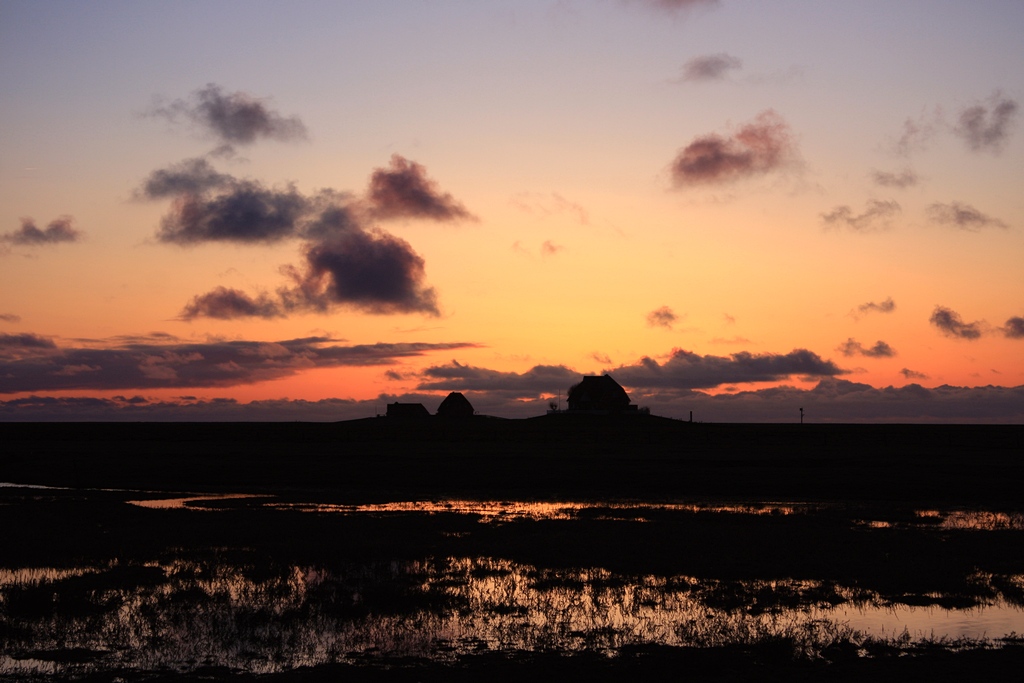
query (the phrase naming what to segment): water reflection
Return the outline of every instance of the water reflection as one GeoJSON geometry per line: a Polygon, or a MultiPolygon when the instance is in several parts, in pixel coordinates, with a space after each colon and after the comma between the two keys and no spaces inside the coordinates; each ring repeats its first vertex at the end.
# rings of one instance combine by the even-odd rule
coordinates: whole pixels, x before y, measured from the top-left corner
{"type": "MultiPolygon", "coordinates": [[[[53,675],[127,669],[188,671],[209,664],[267,673],[369,656],[413,656],[445,661],[483,651],[595,651],[611,653],[631,644],[705,647],[773,641],[787,643],[798,656],[812,657],[839,641],[861,645],[872,637],[949,638],[993,638],[1024,629],[1024,611],[1008,602],[994,586],[989,604],[968,610],[892,605],[876,593],[819,581],[718,581],[685,576],[624,576],[601,569],[545,569],[504,560],[464,557],[309,566],[258,567],[234,556],[188,557],[139,564],[71,569],[34,568],[0,573],[1,630],[7,635],[0,673],[53,675]]],[[[1023,576],[1001,578],[1021,586],[1023,576]]]]}
{"type": "Polygon", "coordinates": [[[695,503],[688,504],[631,502],[621,503],[595,502],[544,502],[445,500],[441,501],[407,501],[354,505],[311,503],[268,503],[267,507],[321,513],[358,514],[416,513],[425,514],[454,513],[476,515],[483,521],[544,520],[571,520],[586,515],[591,519],[613,518],[641,521],[650,513],[662,511],[679,512],[760,515],[789,515],[814,509],[812,505],[791,503],[725,504],[695,503]]]}

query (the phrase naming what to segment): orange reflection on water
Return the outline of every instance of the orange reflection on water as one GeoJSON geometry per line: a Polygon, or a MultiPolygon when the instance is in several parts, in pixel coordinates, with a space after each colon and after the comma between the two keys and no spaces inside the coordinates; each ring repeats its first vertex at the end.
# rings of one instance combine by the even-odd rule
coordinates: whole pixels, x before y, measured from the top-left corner
{"type": "Polygon", "coordinates": [[[974,510],[970,511],[965,510],[942,512],[935,510],[920,510],[915,513],[918,518],[941,520],[938,525],[944,529],[993,531],[997,530],[1024,530],[1024,514],[974,510]]]}
{"type": "Polygon", "coordinates": [[[490,501],[446,500],[442,501],[405,501],[356,505],[308,503],[269,503],[268,507],[309,512],[351,514],[367,513],[372,514],[405,513],[431,514],[454,513],[480,516],[483,521],[528,520],[566,520],[577,519],[583,511],[598,511],[594,518],[601,519],[600,511],[608,511],[607,516],[619,518],[628,516],[643,519],[643,512],[664,511],[758,515],[789,515],[807,511],[811,507],[785,503],[742,504],[666,504],[634,502],[625,503],[490,501]]]}

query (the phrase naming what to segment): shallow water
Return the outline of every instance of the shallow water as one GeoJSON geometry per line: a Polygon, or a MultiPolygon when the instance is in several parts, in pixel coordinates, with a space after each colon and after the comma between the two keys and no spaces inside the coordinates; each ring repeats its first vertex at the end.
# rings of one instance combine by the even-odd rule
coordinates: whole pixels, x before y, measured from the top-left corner
{"type": "MultiPolygon", "coordinates": [[[[740,579],[682,573],[633,573],[600,567],[510,560],[501,544],[496,552],[467,555],[426,553],[410,560],[399,540],[380,539],[395,555],[297,561],[292,555],[322,556],[313,548],[270,557],[226,537],[224,546],[167,544],[151,554],[53,566],[28,565],[0,568],[0,674],[13,677],[35,674],[61,678],[122,669],[189,671],[204,665],[226,666],[255,673],[271,673],[301,666],[390,657],[416,657],[445,662],[485,652],[595,652],[613,654],[630,645],[707,647],[785,641],[797,656],[813,658],[840,642],[867,649],[872,641],[951,643],[960,639],[992,642],[1024,632],[1024,566],[1000,575],[979,572],[963,578],[972,596],[878,591],[853,582],[808,578],[740,579]]],[[[834,508],[798,502],[640,502],[404,501],[363,505],[292,503],[271,497],[236,494],[139,497],[126,491],[120,504],[128,518],[145,525],[167,518],[194,523],[226,517],[211,511],[230,512],[242,526],[284,519],[282,528],[317,543],[346,543],[346,534],[367,533],[363,526],[330,526],[333,536],[323,536],[317,524],[349,519],[400,520],[414,535],[464,517],[438,534],[443,537],[513,528],[528,535],[542,524],[554,523],[570,530],[593,524],[658,530],[666,515],[692,523],[727,518],[800,523],[826,515],[842,518],[834,508]]],[[[981,539],[1022,528],[1020,514],[987,510],[917,510],[893,512],[855,510],[845,523],[880,530],[910,529],[914,534],[967,534],[981,539]]]]}

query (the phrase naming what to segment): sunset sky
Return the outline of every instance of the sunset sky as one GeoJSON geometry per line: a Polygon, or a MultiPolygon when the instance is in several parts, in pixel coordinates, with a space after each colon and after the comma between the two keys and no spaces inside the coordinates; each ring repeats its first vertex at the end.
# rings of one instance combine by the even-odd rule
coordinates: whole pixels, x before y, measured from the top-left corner
{"type": "Polygon", "coordinates": [[[1024,4],[1018,0],[861,0],[664,0],[69,2],[0,0],[0,419],[236,419],[337,420],[373,416],[393,401],[422,401],[432,412],[449,391],[463,391],[480,413],[516,418],[540,414],[584,374],[609,373],[654,414],[714,421],[797,421],[802,406],[809,421],[1024,422],[1024,4]]]}

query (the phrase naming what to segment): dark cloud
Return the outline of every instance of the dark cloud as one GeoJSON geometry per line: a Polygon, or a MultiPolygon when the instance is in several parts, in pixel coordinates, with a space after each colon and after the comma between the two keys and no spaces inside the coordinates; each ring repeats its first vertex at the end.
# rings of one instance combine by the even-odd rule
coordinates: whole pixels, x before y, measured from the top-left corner
{"type": "Polygon", "coordinates": [[[849,206],[838,206],[828,213],[822,214],[821,218],[827,227],[845,227],[850,230],[863,233],[889,229],[893,219],[901,213],[901,206],[896,201],[869,200],[863,213],[855,215],[849,206]]]}
{"type": "Polygon", "coordinates": [[[1024,317],[1015,316],[1008,319],[1002,329],[1003,334],[1007,337],[1013,339],[1024,339],[1024,317]]]}
{"type": "Polygon", "coordinates": [[[214,241],[250,243],[271,243],[295,236],[300,232],[303,219],[307,216],[310,206],[309,200],[291,186],[281,190],[268,189],[256,181],[240,181],[230,191],[214,196],[185,194],[176,197],[170,212],[162,220],[158,236],[160,241],[185,245],[214,241]]]}
{"type": "Polygon", "coordinates": [[[0,321],[11,323],[15,323],[20,322],[21,319],[20,316],[13,314],[0,314],[0,321]]]}
{"type": "Polygon", "coordinates": [[[66,390],[104,390],[234,386],[286,377],[314,368],[350,366],[388,366],[410,357],[417,357],[433,352],[476,347],[469,343],[385,343],[343,346],[328,338],[314,337],[274,342],[230,341],[159,343],[146,342],[117,344],[104,348],[63,348],[35,335],[8,335],[8,345],[0,345],[0,393],[66,390]]]}
{"type": "Polygon", "coordinates": [[[930,220],[941,225],[952,227],[963,230],[975,232],[987,227],[1008,228],[1007,224],[1002,221],[984,214],[972,206],[958,201],[954,201],[948,204],[934,203],[929,206],[926,211],[930,220]]]}
{"type": "Polygon", "coordinates": [[[447,365],[429,367],[422,372],[423,379],[416,388],[427,391],[486,391],[508,397],[521,398],[538,397],[543,394],[555,394],[559,391],[567,390],[572,383],[579,381],[580,374],[563,365],[538,365],[523,373],[506,372],[463,365],[454,360],[447,365]]]}
{"type": "Polygon", "coordinates": [[[424,167],[395,153],[391,158],[390,167],[376,169],[371,176],[367,198],[372,216],[383,219],[408,218],[422,218],[440,221],[449,221],[466,219],[475,220],[462,204],[456,201],[450,194],[440,192],[436,183],[428,178],[424,167]]]}
{"type": "Polygon", "coordinates": [[[266,99],[257,98],[240,91],[226,93],[219,85],[209,84],[204,88],[195,91],[188,100],[179,99],[165,106],[158,106],[151,109],[147,115],[162,117],[174,123],[184,121],[205,130],[227,144],[250,144],[262,138],[289,141],[306,139],[307,133],[305,126],[297,117],[284,117],[268,107],[266,99]]]}
{"type": "Polygon", "coordinates": [[[836,349],[846,357],[857,356],[862,356],[874,358],[888,358],[896,356],[896,352],[890,345],[883,341],[877,341],[871,348],[866,348],[859,342],[850,338],[836,349]]]}
{"type": "Polygon", "coordinates": [[[212,190],[233,186],[238,183],[232,176],[217,172],[205,158],[193,158],[185,160],[167,168],[154,170],[135,193],[137,197],[147,199],[159,199],[181,195],[196,195],[212,190]]]}
{"type": "Polygon", "coordinates": [[[646,319],[648,325],[653,327],[658,326],[671,329],[673,324],[678,320],[678,317],[669,306],[663,306],[647,314],[646,319]]]}
{"type": "Polygon", "coordinates": [[[996,92],[983,104],[978,104],[964,109],[960,114],[954,132],[963,139],[973,151],[985,151],[997,153],[1004,148],[1014,125],[1019,107],[1017,102],[1003,96],[1000,92],[996,92]]]}
{"type": "MultiPolygon", "coordinates": [[[[785,386],[728,394],[711,395],[700,392],[633,394],[634,402],[650,408],[654,414],[686,419],[691,410],[695,420],[706,422],[795,422],[798,418],[798,409],[803,407],[808,421],[852,423],[1024,423],[1024,387],[963,387],[943,386],[929,389],[916,384],[899,387],[878,388],[830,377],[808,390],[785,386]]],[[[233,399],[198,400],[187,396],[174,401],[155,401],[140,396],[90,397],[53,397],[33,396],[0,402],[0,421],[308,421],[335,421],[369,417],[382,413],[388,402],[421,402],[433,411],[443,398],[443,394],[416,393],[384,394],[369,400],[326,399],[318,401],[290,400],[267,400],[241,403],[233,399]]],[[[480,414],[519,418],[534,417],[545,413],[549,399],[486,391],[466,392],[467,397],[480,414]]]]}
{"type": "Polygon", "coordinates": [[[765,110],[754,121],[743,126],[730,138],[715,134],[699,137],[678,152],[670,167],[674,187],[681,188],[692,185],[726,183],[744,178],[766,174],[781,168],[795,155],[795,145],[788,125],[774,110],[765,110]]]}
{"type": "Polygon", "coordinates": [[[906,368],[904,368],[899,371],[906,379],[926,379],[929,377],[925,374],[906,368]]]}
{"type": "Polygon", "coordinates": [[[221,286],[207,293],[193,297],[192,301],[184,307],[180,315],[181,319],[188,320],[203,317],[228,320],[232,319],[252,317],[269,319],[284,316],[281,305],[265,294],[252,297],[238,290],[221,286]]]}
{"type": "Polygon", "coordinates": [[[816,377],[840,375],[846,372],[831,361],[824,360],[814,353],[804,349],[797,349],[787,354],[754,354],[747,352],[735,353],[728,357],[704,356],[677,348],[668,360],[661,364],[647,356],[636,364],[617,368],[610,373],[624,386],[648,389],[652,388],[684,390],[718,387],[722,385],[755,382],[778,381],[794,375],[816,377]]]}
{"type": "Polygon", "coordinates": [[[404,240],[378,230],[350,232],[333,240],[311,244],[307,247],[305,271],[291,270],[297,288],[285,295],[285,307],[327,311],[338,305],[351,306],[376,314],[416,312],[439,315],[435,290],[424,286],[424,261],[404,240]]]}
{"type": "Polygon", "coordinates": [[[878,171],[877,170],[872,173],[872,178],[874,183],[880,186],[889,188],[902,189],[915,186],[921,181],[919,177],[912,169],[905,169],[897,173],[878,171]]]}
{"type": "Polygon", "coordinates": [[[983,324],[980,320],[966,324],[958,313],[948,308],[941,306],[936,306],[929,320],[931,324],[937,327],[947,336],[970,340],[975,340],[981,337],[983,324]]]}
{"type": "Polygon", "coordinates": [[[710,81],[723,80],[729,71],[742,68],[742,61],[736,57],[723,52],[717,54],[700,56],[692,59],[685,63],[682,68],[682,73],[679,80],[683,82],[710,81]]]}
{"type": "Polygon", "coordinates": [[[56,345],[51,339],[30,333],[14,334],[8,334],[0,333],[0,359],[18,357],[25,353],[33,353],[42,350],[56,349],[56,345]]]}
{"type": "Polygon", "coordinates": [[[21,229],[0,236],[0,241],[21,245],[42,245],[66,242],[77,242],[83,234],[72,226],[74,218],[66,215],[51,221],[45,229],[39,229],[32,218],[21,218],[21,229]]]}
{"type": "Polygon", "coordinates": [[[864,303],[857,307],[857,313],[853,314],[856,317],[876,312],[883,313],[890,313],[895,310],[896,306],[895,303],[891,297],[887,297],[887,299],[880,303],[872,302],[864,303]]]}

